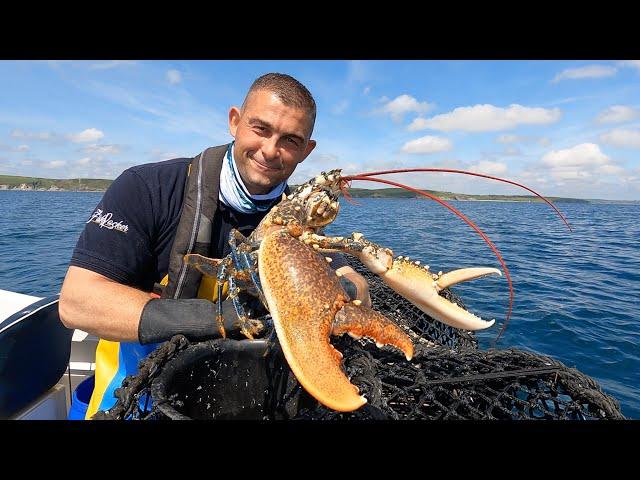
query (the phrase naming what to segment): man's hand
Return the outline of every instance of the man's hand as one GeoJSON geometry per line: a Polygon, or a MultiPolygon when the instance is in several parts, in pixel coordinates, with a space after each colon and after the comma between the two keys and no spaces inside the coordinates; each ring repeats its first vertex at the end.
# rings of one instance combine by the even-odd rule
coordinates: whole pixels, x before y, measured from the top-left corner
{"type": "Polygon", "coordinates": [[[339,276],[340,282],[348,295],[350,296],[352,300],[360,300],[364,306],[371,307],[371,300],[369,292],[368,283],[365,278],[354,270],[349,266],[342,266],[335,271],[339,276]]]}

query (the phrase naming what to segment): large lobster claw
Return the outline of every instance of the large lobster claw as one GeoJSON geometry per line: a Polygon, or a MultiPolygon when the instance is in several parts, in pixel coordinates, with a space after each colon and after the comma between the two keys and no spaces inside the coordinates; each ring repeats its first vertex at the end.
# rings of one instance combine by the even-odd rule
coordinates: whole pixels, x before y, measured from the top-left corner
{"type": "Polygon", "coordinates": [[[305,390],[326,406],[337,411],[352,411],[365,404],[366,400],[349,380],[341,368],[342,355],[329,343],[329,336],[347,333],[356,338],[363,336],[372,337],[380,347],[386,343],[402,350],[408,360],[413,356],[413,344],[407,335],[396,325],[381,314],[350,300],[343,289],[335,272],[329,268],[325,260],[311,249],[286,233],[272,233],[262,240],[259,253],[259,273],[264,293],[282,350],[292,371],[305,390]]]}

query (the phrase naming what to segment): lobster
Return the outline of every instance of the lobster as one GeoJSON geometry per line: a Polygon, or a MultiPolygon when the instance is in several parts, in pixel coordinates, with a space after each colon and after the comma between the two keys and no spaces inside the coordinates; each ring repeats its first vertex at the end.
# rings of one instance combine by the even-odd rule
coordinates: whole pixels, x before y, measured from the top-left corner
{"type": "MultiPolygon", "coordinates": [[[[459,216],[481,235],[497,256],[508,282],[510,295],[509,309],[500,334],[507,325],[513,304],[513,290],[508,270],[498,250],[483,232],[464,215],[446,202],[428,193],[388,180],[374,177],[384,174],[412,171],[443,171],[480,176],[520,186],[540,197],[556,211],[570,229],[569,225],[562,213],[548,200],[529,188],[512,181],[473,172],[436,168],[392,170],[343,177],[340,169],[324,172],[300,186],[270,210],[248,238],[234,229],[229,236],[231,253],[222,259],[214,259],[195,254],[185,254],[184,261],[205,275],[216,277],[218,281],[218,299],[222,298],[224,282],[228,282],[228,292],[238,315],[241,332],[250,339],[262,333],[266,326],[272,327],[272,338],[276,335],[290,368],[304,389],[323,405],[338,411],[353,411],[364,405],[367,400],[349,380],[341,368],[342,354],[330,344],[329,337],[346,333],[355,338],[367,337],[373,339],[379,347],[390,345],[400,350],[409,362],[414,353],[412,340],[400,327],[380,313],[350,298],[339,281],[338,274],[328,264],[332,259],[323,254],[330,252],[341,252],[353,255],[394,290],[436,320],[459,329],[476,330],[490,328],[496,320],[484,320],[438,294],[441,290],[458,283],[490,275],[502,275],[497,268],[467,268],[436,274],[429,271],[429,267],[402,256],[395,257],[392,250],[369,241],[358,231],[347,237],[330,237],[323,235],[323,228],[335,220],[339,210],[338,195],[342,193],[350,199],[347,188],[353,180],[367,180],[398,186],[435,200],[459,216]],[[241,291],[257,298],[270,314],[270,323],[266,324],[248,315],[240,299],[241,291]]],[[[223,338],[225,334],[221,304],[218,300],[217,324],[223,338]]]]}

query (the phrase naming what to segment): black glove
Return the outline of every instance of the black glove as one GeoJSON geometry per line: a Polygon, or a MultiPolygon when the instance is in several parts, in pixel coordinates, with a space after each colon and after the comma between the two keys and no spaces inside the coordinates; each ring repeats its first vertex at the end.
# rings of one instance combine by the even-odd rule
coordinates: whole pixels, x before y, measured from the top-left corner
{"type": "MultiPolygon", "coordinates": [[[[144,307],[140,319],[138,331],[138,338],[141,345],[166,341],[178,334],[184,335],[191,341],[198,341],[221,337],[216,318],[218,314],[217,304],[205,299],[152,299],[144,307]]],[[[231,301],[228,299],[222,302],[222,308],[226,333],[229,338],[244,338],[238,329],[238,317],[231,301]]]]}

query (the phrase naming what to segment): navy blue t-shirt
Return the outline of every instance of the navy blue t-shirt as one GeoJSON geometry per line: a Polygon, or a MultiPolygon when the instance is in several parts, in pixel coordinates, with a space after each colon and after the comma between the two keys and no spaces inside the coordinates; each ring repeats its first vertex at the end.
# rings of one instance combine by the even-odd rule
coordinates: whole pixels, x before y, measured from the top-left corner
{"type": "MultiPolygon", "coordinates": [[[[73,252],[70,264],[93,271],[121,283],[151,292],[155,282],[160,282],[168,272],[170,254],[179,221],[190,158],[180,158],[132,167],[124,171],[110,186],[86,223],[73,252]]],[[[210,257],[221,258],[229,253],[230,249],[227,240],[231,227],[248,236],[268,212],[245,214],[239,213],[219,201],[213,224],[210,257]]]]}

